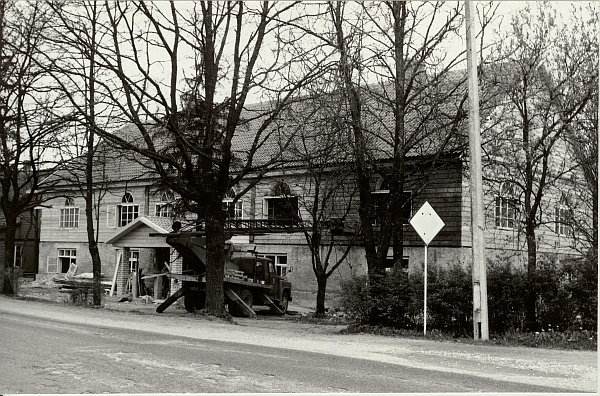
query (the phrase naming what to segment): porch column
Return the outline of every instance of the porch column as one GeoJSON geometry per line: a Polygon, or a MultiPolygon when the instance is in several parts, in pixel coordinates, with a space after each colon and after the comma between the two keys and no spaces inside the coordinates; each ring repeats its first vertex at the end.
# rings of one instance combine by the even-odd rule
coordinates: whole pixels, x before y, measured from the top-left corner
{"type": "MultiPolygon", "coordinates": [[[[183,259],[175,249],[171,248],[170,260],[171,262],[171,273],[176,274],[182,274],[183,263],[183,259]]],[[[175,279],[171,279],[170,286],[170,295],[172,295],[180,289],[181,285],[179,281],[175,279]]]]}
{"type": "Polygon", "coordinates": [[[127,286],[127,282],[129,277],[129,264],[130,248],[122,248],[122,256],[118,271],[117,280],[117,297],[123,297],[128,296],[127,286]]]}

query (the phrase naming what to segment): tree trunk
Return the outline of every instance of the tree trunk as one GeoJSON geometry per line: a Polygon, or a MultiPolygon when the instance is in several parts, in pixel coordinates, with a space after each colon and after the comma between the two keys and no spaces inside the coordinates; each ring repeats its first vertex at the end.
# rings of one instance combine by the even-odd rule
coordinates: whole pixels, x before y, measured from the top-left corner
{"type": "Polygon", "coordinates": [[[535,282],[537,258],[537,248],[535,230],[533,226],[528,225],[526,228],[527,254],[528,261],[527,262],[527,273],[525,297],[525,329],[529,331],[537,331],[536,307],[537,293],[535,282]]]}
{"type": "Polygon", "coordinates": [[[92,259],[93,286],[93,306],[100,306],[102,302],[101,271],[101,260],[94,228],[93,170],[94,160],[95,132],[95,83],[94,79],[95,75],[95,57],[96,19],[97,15],[96,8],[96,3],[93,3],[91,30],[92,44],[90,48],[90,62],[88,79],[89,89],[88,93],[89,107],[89,116],[90,124],[88,128],[88,133],[86,159],[86,191],[85,195],[86,211],[86,220],[88,244],[90,254],[92,259]]]}
{"type": "Polygon", "coordinates": [[[225,313],[224,298],[224,289],[223,285],[225,256],[224,251],[225,237],[224,228],[225,216],[223,210],[219,207],[215,210],[208,210],[205,218],[206,226],[206,247],[207,251],[206,276],[206,309],[209,314],[220,316],[225,313]]]}
{"type": "Polygon", "coordinates": [[[317,274],[317,284],[318,286],[316,304],[316,316],[325,315],[325,299],[326,293],[327,277],[325,273],[317,274]]]}
{"type": "Polygon", "coordinates": [[[10,296],[15,296],[17,291],[16,287],[15,270],[13,265],[14,261],[15,240],[17,227],[16,219],[12,219],[6,218],[5,240],[4,245],[5,249],[4,260],[0,274],[1,279],[0,284],[0,293],[10,296]]]}

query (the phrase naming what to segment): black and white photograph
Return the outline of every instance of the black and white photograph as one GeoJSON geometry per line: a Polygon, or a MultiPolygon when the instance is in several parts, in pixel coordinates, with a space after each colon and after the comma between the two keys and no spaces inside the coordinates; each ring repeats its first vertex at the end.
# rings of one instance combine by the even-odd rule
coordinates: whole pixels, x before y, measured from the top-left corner
{"type": "Polygon", "coordinates": [[[600,1],[240,1],[0,0],[0,394],[185,394],[384,393],[407,394],[478,393],[581,394],[598,392],[598,190],[600,1]]]}

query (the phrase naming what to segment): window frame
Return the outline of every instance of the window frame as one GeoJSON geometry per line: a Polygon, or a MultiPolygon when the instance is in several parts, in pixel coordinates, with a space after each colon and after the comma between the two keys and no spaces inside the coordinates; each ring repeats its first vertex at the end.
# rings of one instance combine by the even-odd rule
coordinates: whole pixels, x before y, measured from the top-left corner
{"type": "Polygon", "coordinates": [[[13,264],[13,268],[18,268],[22,267],[23,256],[24,246],[20,244],[16,244],[14,247],[13,264]]]}
{"type": "Polygon", "coordinates": [[[569,206],[567,197],[563,193],[560,199],[555,207],[555,219],[554,217],[555,227],[554,232],[560,236],[570,236],[572,233],[572,224],[573,210],[569,206]]]}
{"type": "Polygon", "coordinates": [[[170,218],[174,218],[174,214],[173,201],[175,200],[173,192],[163,192],[160,197],[160,201],[155,204],[155,216],[158,217],[170,218]]]}
{"type": "MultiPolygon", "coordinates": [[[[299,199],[297,196],[290,195],[292,196],[270,196],[264,197],[265,209],[264,213],[267,220],[279,221],[289,221],[295,225],[298,225],[300,222],[299,199]],[[295,206],[288,209],[288,213],[292,213],[294,208],[296,212],[292,217],[278,217],[277,214],[276,208],[271,206],[275,201],[283,202],[287,201],[291,201],[295,202],[295,206]]],[[[288,205],[282,205],[285,206],[290,206],[288,205]]]]}
{"type": "Polygon", "coordinates": [[[267,258],[271,260],[275,270],[275,273],[279,276],[283,277],[289,272],[288,268],[289,266],[288,261],[288,257],[287,253],[260,253],[257,257],[267,258]],[[282,258],[284,262],[280,262],[282,258]]]}
{"type": "Polygon", "coordinates": [[[58,248],[57,265],[57,273],[67,273],[72,263],[73,264],[77,265],[77,249],[73,248],[58,248]],[[68,260],[67,267],[66,271],[63,271],[66,262],[62,260],[64,259],[68,260]]]}
{"type": "Polygon", "coordinates": [[[60,208],[59,228],[64,229],[75,229],[79,228],[79,222],[80,208],[75,205],[73,198],[66,198],[65,201],[64,206],[60,208]]]}
{"type": "MultiPolygon", "coordinates": [[[[407,216],[401,220],[403,225],[408,225],[413,213],[413,201],[412,190],[403,190],[402,194],[408,197],[408,208],[401,209],[406,211],[407,216]]],[[[385,180],[381,179],[376,190],[371,192],[372,198],[385,196],[389,197],[390,191],[385,180]]],[[[378,204],[377,199],[373,199],[373,226],[377,227],[383,225],[380,219],[381,217],[378,210],[378,204]]]]}
{"type": "Polygon", "coordinates": [[[230,189],[226,196],[222,201],[222,205],[223,209],[226,213],[226,220],[244,220],[243,200],[239,199],[234,202],[236,194],[234,189],[230,189]]]}
{"type": "Polygon", "coordinates": [[[518,207],[514,192],[514,185],[509,182],[505,182],[500,185],[499,194],[496,195],[495,200],[495,226],[497,229],[508,230],[513,230],[517,228],[517,223],[518,207]]]}

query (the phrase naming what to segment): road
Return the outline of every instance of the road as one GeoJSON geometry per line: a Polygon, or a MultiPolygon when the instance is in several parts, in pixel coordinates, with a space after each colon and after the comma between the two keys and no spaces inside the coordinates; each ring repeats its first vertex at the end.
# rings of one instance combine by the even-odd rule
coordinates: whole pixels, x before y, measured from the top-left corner
{"type": "Polygon", "coordinates": [[[272,321],[243,319],[237,325],[177,314],[155,315],[127,313],[10,299],[0,297],[0,393],[108,393],[301,392],[535,392],[595,391],[596,353],[534,350],[523,348],[508,348],[476,346],[369,336],[339,335],[327,330],[315,333],[315,327],[272,321]],[[522,364],[532,351],[539,354],[530,360],[545,359],[549,365],[543,370],[506,363],[512,355],[512,361],[522,364]],[[467,355],[479,354],[479,359],[466,359],[467,355]],[[492,352],[490,360],[481,357],[492,352]]]}

